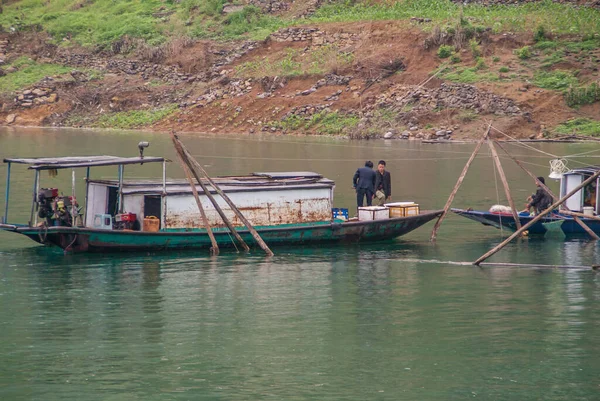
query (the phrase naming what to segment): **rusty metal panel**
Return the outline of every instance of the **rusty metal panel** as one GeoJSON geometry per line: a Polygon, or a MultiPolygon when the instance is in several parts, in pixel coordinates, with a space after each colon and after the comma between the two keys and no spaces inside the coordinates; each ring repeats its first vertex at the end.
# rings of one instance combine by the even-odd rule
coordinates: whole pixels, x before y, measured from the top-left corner
{"type": "MultiPolygon", "coordinates": [[[[279,190],[228,193],[228,196],[249,221],[254,225],[261,226],[302,223],[331,220],[332,188],[313,188],[305,189],[283,188],[279,190]]],[[[201,218],[193,196],[187,195],[170,195],[168,200],[166,221],[169,228],[192,228],[201,226],[201,218]]],[[[205,210],[210,224],[214,227],[224,227],[223,222],[211,203],[206,196],[200,195],[201,202],[205,210]]],[[[243,225],[236,215],[220,197],[216,196],[219,205],[235,226],[243,225]]]]}

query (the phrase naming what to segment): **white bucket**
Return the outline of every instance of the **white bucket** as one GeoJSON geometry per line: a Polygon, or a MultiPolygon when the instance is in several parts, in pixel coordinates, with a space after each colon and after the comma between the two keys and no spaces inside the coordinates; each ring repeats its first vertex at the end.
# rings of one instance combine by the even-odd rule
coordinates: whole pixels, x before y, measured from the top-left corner
{"type": "Polygon", "coordinates": [[[594,207],[583,207],[583,214],[587,216],[593,216],[594,214],[594,207]]]}

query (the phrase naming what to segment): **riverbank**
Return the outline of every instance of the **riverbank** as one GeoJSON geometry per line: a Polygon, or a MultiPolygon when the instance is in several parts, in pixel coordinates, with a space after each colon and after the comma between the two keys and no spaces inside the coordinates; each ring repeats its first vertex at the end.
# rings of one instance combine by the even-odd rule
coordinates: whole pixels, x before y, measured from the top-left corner
{"type": "MultiPolygon", "coordinates": [[[[488,123],[516,138],[545,139],[567,134],[596,135],[600,132],[600,114],[597,65],[600,55],[600,37],[583,33],[600,13],[592,7],[580,18],[576,7],[560,4],[523,5],[499,10],[473,5],[461,9],[442,1],[446,14],[440,17],[434,11],[414,6],[420,2],[408,2],[413,8],[375,6],[358,8],[354,16],[322,6],[296,26],[284,22],[294,20],[290,10],[274,7],[259,14],[281,19],[282,27],[272,25],[260,41],[250,28],[233,39],[217,38],[193,38],[182,34],[167,39],[162,45],[154,45],[126,35],[103,45],[83,46],[77,43],[78,36],[66,36],[59,45],[51,30],[38,32],[22,29],[0,35],[0,54],[3,61],[0,83],[1,121],[4,125],[113,128],[187,132],[254,133],[335,135],[353,138],[395,138],[431,141],[476,139],[488,123]],[[537,17],[521,29],[505,23],[520,13],[537,17]],[[567,35],[560,15],[569,14],[578,31],[567,35]],[[357,14],[374,19],[369,21],[355,20],[357,14]],[[398,19],[377,20],[385,16],[398,19]]],[[[228,18],[236,12],[223,8],[220,12],[228,18]]]]}

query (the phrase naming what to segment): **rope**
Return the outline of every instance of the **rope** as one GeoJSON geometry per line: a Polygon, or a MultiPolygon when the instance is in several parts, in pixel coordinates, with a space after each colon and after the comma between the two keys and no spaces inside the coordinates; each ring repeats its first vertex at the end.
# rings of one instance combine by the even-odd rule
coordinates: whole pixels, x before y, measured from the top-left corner
{"type": "Polygon", "coordinates": [[[46,222],[42,222],[44,223],[39,227],[38,234],[38,236],[40,240],[41,243],[45,243],[45,242],[47,238],[48,228],[46,222]],[[44,229],[44,234],[42,238],[42,235],[42,229],[44,229]]]}
{"type": "Polygon", "coordinates": [[[237,253],[239,253],[239,250],[236,244],[231,235],[229,230],[228,229],[227,233],[231,241],[235,248],[237,253]]]}
{"type": "Polygon", "coordinates": [[[74,234],[74,236],[73,241],[64,249],[64,253],[65,255],[68,251],[70,247],[71,248],[73,244],[74,244],[77,239],[78,235],[76,234],[74,234]]]}
{"type": "Polygon", "coordinates": [[[546,155],[555,158],[559,158],[559,156],[546,152],[543,151],[531,146],[526,144],[511,136],[505,133],[494,127],[491,128],[495,130],[495,131],[509,138],[519,144],[529,149],[546,155]]]}

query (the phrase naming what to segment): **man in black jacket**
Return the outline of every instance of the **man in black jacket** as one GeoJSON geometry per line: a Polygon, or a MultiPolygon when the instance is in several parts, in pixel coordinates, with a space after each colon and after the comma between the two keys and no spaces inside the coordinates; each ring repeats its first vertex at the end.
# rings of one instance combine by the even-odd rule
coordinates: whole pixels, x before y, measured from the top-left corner
{"type": "Polygon", "coordinates": [[[387,201],[391,201],[391,174],[385,170],[386,166],[386,162],[383,160],[379,160],[378,166],[376,174],[375,189],[375,200],[377,205],[383,205],[387,201]]]}
{"type": "Polygon", "coordinates": [[[357,195],[357,203],[358,207],[363,207],[363,200],[366,194],[366,200],[367,206],[371,206],[373,197],[375,191],[375,187],[376,173],[372,169],[374,164],[370,161],[365,162],[365,167],[358,168],[353,178],[353,186],[356,191],[357,195]]]}

